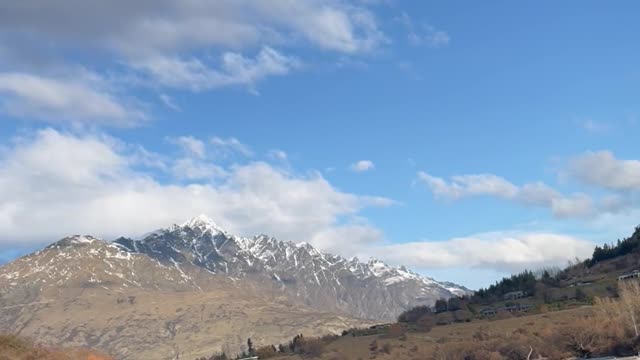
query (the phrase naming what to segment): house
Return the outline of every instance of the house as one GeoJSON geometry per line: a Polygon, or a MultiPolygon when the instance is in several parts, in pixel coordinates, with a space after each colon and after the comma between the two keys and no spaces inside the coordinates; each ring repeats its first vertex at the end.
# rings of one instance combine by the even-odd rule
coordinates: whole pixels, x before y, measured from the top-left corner
{"type": "Polygon", "coordinates": [[[390,323],[386,323],[384,324],[379,324],[371,326],[370,327],[369,329],[373,330],[386,329],[390,327],[391,327],[392,324],[390,323]]]}
{"type": "Polygon", "coordinates": [[[514,291],[504,294],[504,300],[513,300],[523,298],[525,295],[523,291],[519,290],[520,291],[514,291]]]}
{"type": "Polygon", "coordinates": [[[629,279],[636,278],[640,277],[640,271],[638,270],[634,270],[634,271],[630,273],[624,274],[618,277],[618,281],[628,280],[629,279]]]}
{"type": "Polygon", "coordinates": [[[496,309],[492,308],[485,308],[480,311],[481,314],[486,317],[495,316],[496,314],[496,309]]]}

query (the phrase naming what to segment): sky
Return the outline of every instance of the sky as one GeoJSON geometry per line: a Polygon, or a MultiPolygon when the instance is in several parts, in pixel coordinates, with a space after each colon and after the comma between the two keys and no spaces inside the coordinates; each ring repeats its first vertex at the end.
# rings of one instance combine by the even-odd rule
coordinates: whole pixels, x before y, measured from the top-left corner
{"type": "Polygon", "coordinates": [[[534,3],[377,0],[227,0],[55,1],[0,1],[0,262],[6,262],[71,234],[90,234],[108,239],[141,234],[206,213],[220,226],[243,237],[265,233],[283,240],[310,243],[325,251],[362,259],[376,257],[395,265],[404,265],[424,275],[477,288],[524,269],[566,265],[568,261],[590,256],[594,245],[627,237],[640,222],[640,155],[636,133],[640,132],[640,48],[637,44],[639,3],[632,1],[538,1],[534,3]]]}

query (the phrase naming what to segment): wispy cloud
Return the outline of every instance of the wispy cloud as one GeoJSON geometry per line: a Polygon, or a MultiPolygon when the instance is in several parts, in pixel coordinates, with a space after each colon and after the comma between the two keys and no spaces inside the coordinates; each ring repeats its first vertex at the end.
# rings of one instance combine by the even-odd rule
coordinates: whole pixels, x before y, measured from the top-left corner
{"type": "Polygon", "coordinates": [[[350,166],[350,169],[355,172],[364,172],[372,170],[376,167],[375,166],[373,162],[369,160],[360,160],[350,166]]]}
{"type": "Polygon", "coordinates": [[[267,156],[270,158],[274,160],[283,161],[287,161],[288,159],[288,155],[285,151],[278,149],[273,149],[268,152],[267,156]]]}
{"type": "Polygon", "coordinates": [[[270,47],[263,47],[255,58],[248,58],[239,53],[229,52],[223,54],[219,63],[219,68],[206,64],[198,58],[183,59],[178,57],[156,56],[131,63],[132,67],[148,77],[151,82],[167,87],[179,89],[188,89],[194,91],[202,91],[227,86],[244,85],[252,87],[259,81],[270,76],[284,75],[300,65],[299,61],[292,57],[285,56],[270,47]]]}
{"type": "Polygon", "coordinates": [[[425,23],[420,23],[416,24],[412,18],[406,13],[402,13],[397,19],[398,22],[403,25],[407,34],[407,39],[410,45],[415,46],[426,46],[434,48],[442,47],[448,45],[451,40],[450,36],[446,31],[440,30],[429,24],[425,23]]]}
{"type": "Polygon", "coordinates": [[[179,145],[188,155],[203,159],[206,155],[206,145],[203,141],[192,136],[180,136],[178,137],[169,137],[169,142],[179,145]]]}
{"type": "Polygon", "coordinates": [[[163,104],[169,108],[175,111],[181,111],[181,109],[168,94],[160,94],[159,97],[163,104]]]}
{"type": "Polygon", "coordinates": [[[111,90],[108,83],[96,74],[84,72],[76,72],[72,79],[40,76],[27,73],[10,72],[0,74],[0,94],[5,94],[0,101],[2,111],[13,116],[30,119],[37,119],[55,122],[66,121],[81,124],[90,124],[95,125],[104,124],[125,127],[134,126],[147,119],[145,112],[135,106],[128,104],[111,90]]]}
{"type": "Polygon", "coordinates": [[[458,175],[452,177],[449,181],[442,178],[433,176],[425,172],[418,172],[418,180],[427,186],[432,193],[437,197],[449,200],[458,200],[469,197],[482,196],[490,196],[514,202],[523,206],[542,207],[548,208],[556,217],[563,218],[577,217],[581,218],[593,216],[604,209],[595,204],[591,197],[585,194],[577,193],[567,196],[541,182],[529,183],[518,187],[504,178],[491,174],[458,175]]]}
{"type": "Polygon", "coordinates": [[[586,120],[578,122],[580,126],[586,131],[590,133],[599,134],[605,133],[609,131],[611,126],[603,122],[599,122],[591,119],[586,120]]]}
{"type": "Polygon", "coordinates": [[[210,142],[215,148],[217,156],[223,157],[227,157],[235,153],[239,154],[246,157],[252,157],[254,154],[251,148],[247,145],[241,142],[237,138],[231,137],[226,139],[218,137],[211,137],[210,142]]]}

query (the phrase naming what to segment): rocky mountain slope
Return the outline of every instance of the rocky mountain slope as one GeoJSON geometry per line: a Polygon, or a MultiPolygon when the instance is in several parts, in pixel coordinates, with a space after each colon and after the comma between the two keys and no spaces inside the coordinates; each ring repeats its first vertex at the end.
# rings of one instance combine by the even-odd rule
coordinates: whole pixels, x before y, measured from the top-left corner
{"type": "Polygon", "coordinates": [[[144,254],[163,263],[188,264],[203,268],[213,273],[224,274],[238,278],[267,278],[276,286],[314,308],[340,313],[361,318],[381,320],[393,320],[401,312],[409,307],[421,304],[431,305],[438,299],[464,294],[470,290],[450,283],[441,283],[414,273],[403,267],[391,267],[376,259],[361,263],[357,258],[349,259],[319,251],[307,243],[283,242],[262,234],[249,239],[235,236],[218,227],[211,219],[201,215],[183,224],[155,231],[138,240],[121,238],[115,241],[133,254],[144,254]]]}
{"type": "Polygon", "coordinates": [[[143,254],[131,252],[119,245],[86,236],[72,236],[57,242],[42,250],[17,260],[0,268],[0,332],[13,333],[35,339],[41,343],[74,347],[88,347],[102,350],[118,359],[192,359],[226,349],[231,353],[239,351],[249,336],[258,344],[283,342],[299,333],[322,335],[370,322],[316,310],[289,298],[279,289],[274,289],[268,284],[211,273],[207,269],[184,262],[180,264],[155,259],[143,254]]]}
{"type": "Polygon", "coordinates": [[[10,332],[34,338],[40,342],[69,346],[86,346],[105,351],[120,359],[154,359],[195,358],[226,348],[232,352],[238,351],[249,336],[256,344],[279,343],[299,333],[311,335],[338,332],[346,328],[365,325],[394,318],[401,311],[412,305],[432,303],[435,299],[465,292],[466,289],[420,276],[403,268],[394,268],[376,260],[364,262],[323,253],[308,244],[282,242],[264,235],[248,239],[235,236],[219,228],[208,218],[200,216],[185,223],[158,230],[139,239],[120,238],[113,242],[77,235],[63,239],[39,251],[16,260],[0,268],[0,332],[10,332]]]}

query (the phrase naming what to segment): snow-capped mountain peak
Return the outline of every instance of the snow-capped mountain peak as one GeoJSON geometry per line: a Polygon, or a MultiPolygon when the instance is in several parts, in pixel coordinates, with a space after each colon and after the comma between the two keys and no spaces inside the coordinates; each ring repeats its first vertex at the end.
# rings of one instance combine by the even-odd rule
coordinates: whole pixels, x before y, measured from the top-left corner
{"type": "Polygon", "coordinates": [[[204,233],[204,232],[221,233],[228,233],[224,229],[219,226],[210,218],[203,214],[201,214],[181,224],[180,227],[184,228],[197,229],[204,233]]]}
{"type": "MultiPolygon", "coordinates": [[[[188,283],[190,278],[185,269],[193,269],[236,279],[247,278],[271,286],[318,309],[337,312],[363,318],[393,319],[402,311],[414,305],[431,305],[438,299],[468,293],[468,289],[449,283],[442,283],[413,272],[403,267],[390,266],[381,260],[373,259],[365,262],[355,258],[348,259],[322,251],[307,242],[284,242],[264,234],[249,238],[236,236],[225,231],[207,216],[199,215],[179,225],[173,225],[148,234],[142,239],[119,238],[109,245],[110,258],[129,259],[134,255],[139,259],[147,259],[175,272],[188,283]]],[[[87,236],[73,236],[54,244],[79,248],[93,247],[106,242],[87,236]]],[[[96,256],[103,253],[96,250],[96,256]]]]}

